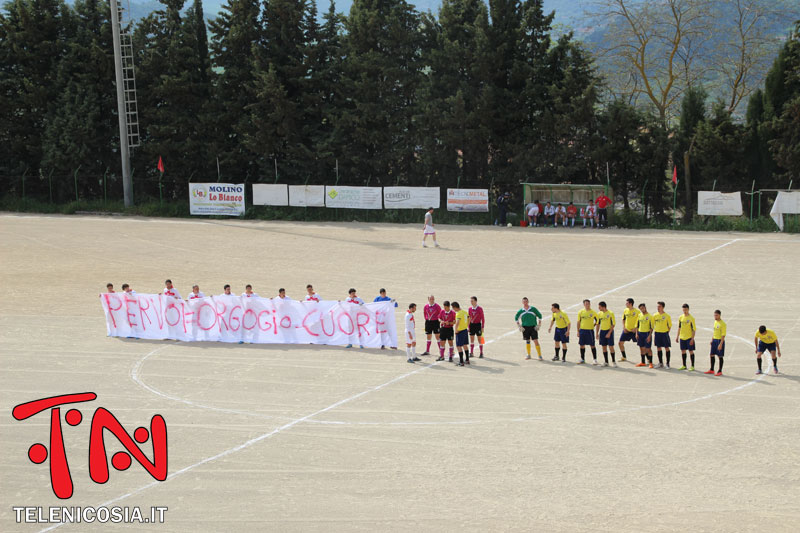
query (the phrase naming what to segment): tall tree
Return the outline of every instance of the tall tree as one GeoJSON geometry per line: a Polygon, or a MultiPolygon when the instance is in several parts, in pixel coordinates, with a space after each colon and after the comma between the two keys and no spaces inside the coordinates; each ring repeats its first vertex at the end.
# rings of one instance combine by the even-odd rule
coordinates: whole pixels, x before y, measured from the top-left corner
{"type": "Polygon", "coordinates": [[[66,33],[69,10],[61,0],[17,0],[5,4],[5,12],[0,12],[0,92],[7,107],[0,115],[0,168],[5,168],[7,172],[19,175],[27,170],[35,172],[39,169],[43,154],[43,136],[46,118],[57,100],[60,87],[56,82],[60,63],[67,52],[68,37],[66,33]]]}
{"type": "Polygon", "coordinates": [[[251,153],[245,146],[244,137],[253,131],[252,116],[245,110],[257,100],[251,88],[255,80],[253,65],[253,46],[261,40],[263,31],[258,0],[227,0],[217,17],[208,22],[211,35],[211,58],[213,69],[219,73],[215,77],[214,93],[211,104],[211,112],[214,118],[214,128],[209,149],[212,155],[218,157],[222,177],[228,179],[255,176],[258,172],[251,153]]]}
{"type": "Polygon", "coordinates": [[[421,36],[419,28],[419,14],[405,0],[355,0],[345,21],[344,50],[342,85],[348,97],[339,120],[343,136],[341,166],[351,182],[379,185],[409,179],[416,162],[415,126],[413,119],[421,77],[421,36]]]}

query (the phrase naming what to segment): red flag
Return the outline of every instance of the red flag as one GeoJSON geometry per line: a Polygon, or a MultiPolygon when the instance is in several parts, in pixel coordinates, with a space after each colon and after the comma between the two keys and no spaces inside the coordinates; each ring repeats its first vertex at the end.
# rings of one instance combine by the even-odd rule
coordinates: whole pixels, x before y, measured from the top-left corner
{"type": "Polygon", "coordinates": [[[677,185],[677,166],[674,166],[674,168],[672,180],[673,185],[677,185]]]}
{"type": "Polygon", "coordinates": [[[163,174],[165,171],[165,169],[161,156],[159,156],[158,164],[157,165],[157,169],[163,174]]]}

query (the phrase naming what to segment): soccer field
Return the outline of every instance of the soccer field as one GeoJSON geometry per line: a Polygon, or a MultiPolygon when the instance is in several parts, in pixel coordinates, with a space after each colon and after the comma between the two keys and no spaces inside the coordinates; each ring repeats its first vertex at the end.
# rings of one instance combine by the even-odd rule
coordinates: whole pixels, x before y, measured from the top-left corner
{"type": "MultiPolygon", "coordinates": [[[[0,531],[41,531],[53,524],[16,524],[14,507],[89,506],[168,507],[163,525],[70,524],[56,530],[127,530],[168,532],[257,531],[793,531],[800,531],[800,357],[800,241],[795,235],[438,226],[439,249],[421,247],[421,225],[355,224],[0,215],[0,338],[2,431],[0,435],[0,531]],[[208,295],[221,293],[226,282],[239,294],[249,282],[260,296],[273,297],[282,286],[292,298],[301,298],[310,282],[325,299],[345,299],[351,286],[368,302],[384,287],[400,304],[395,317],[401,335],[405,305],[417,302],[418,353],[424,350],[422,310],[428,294],[466,304],[475,294],[486,313],[486,356],[463,368],[428,357],[411,366],[402,351],[299,345],[245,345],[108,338],[98,295],[110,280],[118,291],[125,281],[140,293],[160,292],[169,277],[186,297],[195,282],[208,295]],[[685,301],[697,320],[697,373],[679,372],[680,353],[673,341],[672,370],[636,369],[637,349],[628,343],[628,361],[615,368],[578,364],[577,334],[572,334],[567,364],[553,363],[553,336],[547,334],[551,303],[559,302],[574,324],[583,299],[605,300],[620,321],[626,297],[646,302],[651,313],[662,299],[675,324],[685,301]],[[108,483],[96,484],[88,476],[89,421],[96,407],[108,408],[130,432],[161,413],[168,427],[168,479],[155,482],[135,460],[127,471],[111,470],[108,483]],[[97,400],[80,406],[85,421],[74,428],[61,421],[75,493],[69,501],[55,498],[46,463],[32,464],[27,451],[34,442],[48,444],[50,421],[46,412],[20,422],[10,416],[14,405],[50,396],[89,391],[97,393],[97,400]],[[524,344],[513,320],[523,295],[546,316],[541,335],[544,361],[525,360],[524,344]],[[776,331],[783,349],[779,375],[754,376],[753,334],[761,323],[776,331]],[[723,377],[707,376],[710,330],[717,307],[729,327],[723,377]]],[[[108,457],[123,448],[108,434],[108,457]]]]}

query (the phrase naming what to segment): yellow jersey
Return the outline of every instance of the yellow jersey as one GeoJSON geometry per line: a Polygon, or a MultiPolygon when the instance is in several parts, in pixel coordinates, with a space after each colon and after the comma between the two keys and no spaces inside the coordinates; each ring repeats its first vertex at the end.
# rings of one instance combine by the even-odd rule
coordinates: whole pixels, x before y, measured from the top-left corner
{"type": "Polygon", "coordinates": [[[457,312],[455,316],[456,322],[455,331],[462,331],[468,328],[468,312],[462,309],[457,312]]]}
{"type": "Polygon", "coordinates": [[[613,312],[606,310],[605,312],[601,311],[597,313],[598,320],[600,325],[600,331],[607,331],[614,328],[616,324],[615,320],[615,316],[613,312]]]}
{"type": "Polygon", "coordinates": [[[595,325],[597,322],[597,315],[595,311],[591,309],[588,310],[584,309],[578,313],[578,320],[580,329],[588,329],[586,330],[594,329],[595,325]]]}
{"type": "Polygon", "coordinates": [[[755,334],[755,338],[759,340],[765,344],[771,344],[777,342],[777,336],[773,330],[767,329],[765,333],[761,334],[758,330],[755,334]]]}
{"type": "Polygon", "coordinates": [[[566,328],[570,324],[570,320],[565,312],[561,311],[552,314],[552,318],[557,328],[566,328]]]}
{"type": "Polygon", "coordinates": [[[665,312],[663,313],[657,313],[652,316],[654,324],[654,331],[658,333],[668,333],[672,326],[671,318],[669,314],[665,312]]]}
{"type": "Polygon", "coordinates": [[[623,318],[625,329],[632,330],[636,328],[638,324],[638,317],[640,313],[638,309],[635,308],[627,309],[627,307],[623,313],[623,318]]]}
{"type": "Polygon", "coordinates": [[[654,325],[653,322],[653,317],[648,313],[640,313],[638,319],[638,331],[645,333],[652,331],[654,325]]]}
{"type": "Polygon", "coordinates": [[[681,340],[687,340],[691,339],[696,331],[696,325],[694,317],[692,315],[688,315],[682,314],[679,318],[679,331],[681,340]]]}
{"type": "Polygon", "coordinates": [[[713,339],[718,340],[722,339],[722,337],[726,336],[726,332],[727,330],[725,321],[719,320],[715,320],[714,324],[713,333],[713,339]]]}

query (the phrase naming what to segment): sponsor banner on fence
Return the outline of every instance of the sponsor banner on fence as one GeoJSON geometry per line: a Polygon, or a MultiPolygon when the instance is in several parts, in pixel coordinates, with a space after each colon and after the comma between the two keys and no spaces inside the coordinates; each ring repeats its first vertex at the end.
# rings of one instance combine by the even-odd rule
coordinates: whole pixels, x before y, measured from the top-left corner
{"type": "Polygon", "coordinates": [[[776,199],[770,212],[770,215],[776,223],[782,232],[784,229],[783,214],[796,214],[800,213],[800,192],[793,192],[779,191],[776,199]]]}
{"type": "Polygon", "coordinates": [[[698,215],[722,215],[741,216],[743,212],[740,192],[728,193],[724,193],[713,191],[698,191],[698,215]]]}
{"type": "Polygon", "coordinates": [[[252,191],[253,205],[289,206],[289,197],[288,186],[284,184],[252,184],[252,191]]]}
{"type": "Polygon", "coordinates": [[[289,205],[300,207],[325,207],[325,187],[320,185],[302,186],[289,185],[289,205]]]}
{"type": "Polygon", "coordinates": [[[382,202],[381,187],[362,187],[340,186],[325,186],[325,196],[326,206],[330,208],[373,209],[382,209],[382,202]]]}
{"type": "Polygon", "coordinates": [[[489,212],[489,193],[487,189],[447,189],[447,211],[478,212],[489,212]]]}
{"type": "Polygon", "coordinates": [[[148,339],[170,339],[184,341],[214,341],[236,343],[292,344],[357,345],[374,348],[384,346],[397,347],[397,335],[393,301],[378,302],[361,305],[335,301],[308,302],[227,295],[199,298],[186,301],[159,294],[139,294],[132,296],[125,293],[102,293],[100,297],[106,320],[108,336],[148,339]]]}
{"type": "Polygon", "coordinates": [[[238,216],[245,213],[245,192],[244,184],[216,183],[190,183],[189,193],[190,209],[190,215],[223,215],[238,216]]]}
{"type": "Polygon", "coordinates": [[[385,209],[427,209],[431,207],[436,208],[440,208],[440,189],[437,187],[383,187],[383,203],[385,209]]]}

